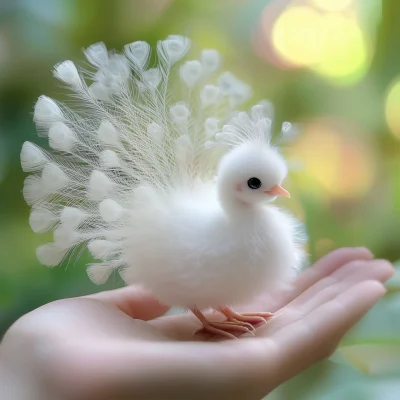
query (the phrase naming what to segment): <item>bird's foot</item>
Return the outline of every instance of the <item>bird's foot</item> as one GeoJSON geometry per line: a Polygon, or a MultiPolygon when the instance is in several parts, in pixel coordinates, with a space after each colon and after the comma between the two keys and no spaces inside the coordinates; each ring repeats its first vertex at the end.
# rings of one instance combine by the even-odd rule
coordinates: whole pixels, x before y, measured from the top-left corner
{"type": "Polygon", "coordinates": [[[267,322],[271,318],[272,318],[274,314],[267,312],[260,312],[242,313],[238,313],[234,311],[228,307],[225,306],[218,309],[221,313],[227,317],[227,321],[232,322],[241,322],[242,324],[246,324],[251,326],[254,331],[255,327],[267,322]]]}
{"type": "Polygon", "coordinates": [[[220,336],[225,337],[231,339],[237,339],[237,337],[232,333],[236,332],[238,334],[250,333],[253,334],[252,331],[254,328],[251,329],[241,323],[226,321],[219,322],[217,321],[207,321],[207,323],[203,323],[203,327],[194,333],[196,334],[203,333],[210,334],[214,336],[220,336]]]}
{"type": "Polygon", "coordinates": [[[236,339],[237,337],[233,333],[239,334],[249,333],[253,334],[254,329],[252,325],[246,322],[239,321],[211,321],[206,318],[198,309],[191,310],[202,323],[203,327],[195,332],[195,334],[201,333],[205,333],[210,334],[214,336],[220,336],[231,339],[236,339]]]}

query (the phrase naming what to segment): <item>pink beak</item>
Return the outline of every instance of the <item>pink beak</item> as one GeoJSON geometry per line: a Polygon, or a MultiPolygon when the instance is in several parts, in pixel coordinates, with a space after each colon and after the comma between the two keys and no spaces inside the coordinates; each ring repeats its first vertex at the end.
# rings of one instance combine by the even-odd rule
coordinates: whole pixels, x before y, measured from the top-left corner
{"type": "Polygon", "coordinates": [[[279,185],[274,185],[270,190],[263,192],[265,193],[272,196],[283,196],[289,198],[291,197],[289,192],[285,189],[279,185]]]}

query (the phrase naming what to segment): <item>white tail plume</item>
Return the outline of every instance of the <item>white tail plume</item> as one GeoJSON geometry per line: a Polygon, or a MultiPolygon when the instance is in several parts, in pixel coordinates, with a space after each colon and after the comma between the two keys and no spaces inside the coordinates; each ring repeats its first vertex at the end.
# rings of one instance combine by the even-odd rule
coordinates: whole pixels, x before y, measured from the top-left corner
{"type": "MultiPolygon", "coordinates": [[[[149,66],[150,50],[148,43],[140,41],[125,45],[123,53],[109,52],[103,43],[94,44],[83,52],[91,66],[90,72],[80,69],[70,60],[55,65],[53,75],[71,90],[75,102],[72,108],[44,96],[39,97],[34,110],[34,120],[41,135],[47,136],[53,153],[48,153],[31,143],[25,142],[20,153],[23,171],[34,173],[25,180],[23,192],[26,202],[33,207],[30,224],[34,232],[41,233],[54,228],[54,242],[37,248],[37,257],[43,265],[53,266],[59,264],[74,247],[86,242],[94,257],[106,262],[89,266],[88,273],[93,282],[102,283],[107,280],[113,270],[124,266],[124,256],[120,244],[127,240],[127,227],[137,199],[155,198],[154,190],[166,194],[198,180],[210,180],[214,178],[219,157],[215,156],[214,148],[227,149],[248,140],[271,141],[271,103],[262,102],[254,106],[249,113],[237,112],[236,108],[248,100],[252,93],[251,88],[229,72],[218,73],[222,59],[215,49],[204,49],[198,59],[184,61],[178,66],[174,65],[185,56],[190,46],[189,39],[175,34],[157,43],[157,64],[149,66]],[[175,76],[181,83],[180,91],[171,86],[175,76]]],[[[285,134],[290,129],[290,125],[284,124],[282,130],[285,134]]]]}

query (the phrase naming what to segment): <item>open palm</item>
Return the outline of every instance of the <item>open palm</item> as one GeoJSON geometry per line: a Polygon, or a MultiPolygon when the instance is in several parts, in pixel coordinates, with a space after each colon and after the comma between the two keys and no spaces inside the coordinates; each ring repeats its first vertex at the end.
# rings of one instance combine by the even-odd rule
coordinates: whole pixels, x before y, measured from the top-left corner
{"type": "MultiPolygon", "coordinates": [[[[266,324],[257,329],[254,336],[248,335],[237,340],[214,340],[208,336],[193,336],[193,332],[200,327],[199,321],[191,314],[163,316],[169,307],[160,304],[148,294],[134,288],[126,288],[84,297],[58,301],[44,306],[20,319],[8,332],[2,345],[18,349],[18,339],[33,355],[24,354],[25,365],[30,360],[34,361],[33,369],[42,373],[47,395],[41,398],[102,399],[164,398],[183,399],[260,399],[281,383],[332,353],[343,335],[372,307],[386,291],[382,285],[393,273],[392,265],[383,260],[374,260],[367,249],[339,249],[330,254],[302,273],[293,284],[275,293],[267,293],[248,309],[255,311],[273,311],[277,315],[266,324]],[[36,344],[33,348],[26,345],[30,342],[36,344]]],[[[222,318],[216,313],[212,313],[211,318],[222,318]]]]}

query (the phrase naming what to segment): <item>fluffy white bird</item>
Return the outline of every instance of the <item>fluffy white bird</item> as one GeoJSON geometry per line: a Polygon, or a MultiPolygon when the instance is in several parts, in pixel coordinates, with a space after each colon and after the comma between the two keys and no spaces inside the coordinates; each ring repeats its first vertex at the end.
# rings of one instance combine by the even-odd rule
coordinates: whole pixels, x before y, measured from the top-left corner
{"type": "MultiPolygon", "coordinates": [[[[26,178],[23,191],[25,199],[32,208],[29,224],[37,234],[54,229],[54,241],[37,248],[37,257],[42,264],[51,267],[59,264],[69,255],[87,246],[94,258],[102,261],[88,266],[88,276],[97,284],[104,283],[116,269],[127,284],[139,284],[152,291],[159,300],[169,305],[191,310],[203,323],[204,331],[229,337],[254,329],[253,325],[270,317],[270,313],[237,313],[230,307],[249,301],[261,292],[292,276],[303,260],[302,238],[297,229],[298,223],[293,217],[270,204],[279,196],[291,197],[281,185],[288,172],[287,166],[277,147],[271,144],[271,107],[266,100],[254,105],[249,112],[238,112],[236,107],[250,99],[251,89],[228,71],[216,76],[221,63],[217,50],[203,49],[199,59],[176,64],[188,51],[191,42],[185,37],[175,35],[157,43],[158,64],[149,69],[150,46],[143,40],[126,45],[123,54],[108,51],[103,43],[94,44],[84,51],[91,70],[78,70],[70,60],[54,66],[54,75],[70,89],[75,100],[68,107],[45,96],[39,97],[34,109],[34,119],[40,134],[47,136],[52,151],[48,152],[29,142],[24,143],[21,154],[22,169],[34,173],[26,178]],[[202,312],[209,308],[217,309],[227,317],[225,322],[210,322],[202,312]],[[179,75],[180,85],[172,85],[174,74],[179,75]]],[[[290,130],[290,123],[284,123],[283,132],[290,130]]]]}

